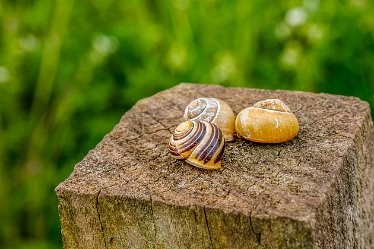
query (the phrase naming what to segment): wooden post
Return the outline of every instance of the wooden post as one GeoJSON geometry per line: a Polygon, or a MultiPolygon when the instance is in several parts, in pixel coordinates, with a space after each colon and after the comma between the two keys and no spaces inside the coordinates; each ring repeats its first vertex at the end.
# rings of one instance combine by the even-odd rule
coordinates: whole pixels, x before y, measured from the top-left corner
{"type": "Polygon", "coordinates": [[[77,165],[70,177],[55,189],[58,196],[64,248],[74,248],[225,248],[374,248],[374,135],[369,105],[356,98],[312,93],[234,88],[227,88],[211,85],[181,84],[175,87],[140,101],[124,115],[118,125],[77,165]],[[171,133],[180,121],[186,104],[198,97],[215,97],[226,101],[237,114],[240,110],[266,98],[279,98],[288,104],[300,121],[300,134],[288,143],[270,145],[247,142],[240,139],[227,143],[222,168],[215,171],[202,170],[171,158],[167,146],[171,133]]]}

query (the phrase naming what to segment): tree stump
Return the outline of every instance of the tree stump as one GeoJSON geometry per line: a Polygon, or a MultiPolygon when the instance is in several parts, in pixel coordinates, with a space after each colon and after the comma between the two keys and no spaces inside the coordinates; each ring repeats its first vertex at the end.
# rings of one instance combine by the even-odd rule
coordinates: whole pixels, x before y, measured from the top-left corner
{"type": "Polygon", "coordinates": [[[56,188],[58,197],[64,247],[70,248],[241,248],[374,248],[374,135],[369,105],[356,98],[312,93],[234,88],[227,88],[211,85],[181,84],[175,87],[140,101],[124,115],[119,123],[75,168],[70,177],[56,188]],[[233,142],[227,143],[222,168],[214,171],[198,169],[182,161],[177,161],[170,156],[167,146],[171,133],[180,122],[185,106],[196,97],[214,97],[226,101],[236,113],[260,100],[271,98],[278,98],[286,102],[300,121],[300,134],[292,141],[282,144],[260,144],[237,139],[233,142]]]}

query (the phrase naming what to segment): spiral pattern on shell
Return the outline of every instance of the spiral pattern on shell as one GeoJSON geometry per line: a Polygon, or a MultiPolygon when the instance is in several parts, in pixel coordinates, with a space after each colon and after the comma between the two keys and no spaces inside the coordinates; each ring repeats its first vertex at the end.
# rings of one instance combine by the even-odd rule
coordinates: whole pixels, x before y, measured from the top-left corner
{"type": "Polygon", "coordinates": [[[214,124],[218,126],[221,130],[223,134],[226,141],[232,141],[235,129],[234,125],[235,121],[235,116],[230,106],[225,102],[221,100],[214,98],[198,98],[189,103],[186,108],[183,116],[185,120],[202,121],[206,121],[214,124]]]}
{"type": "Polygon", "coordinates": [[[196,167],[207,169],[217,169],[221,167],[224,151],[224,139],[221,130],[214,124],[204,121],[192,121],[188,120],[180,124],[175,130],[170,139],[169,146],[169,150],[172,156],[177,159],[184,159],[188,163],[196,167]]]}
{"type": "Polygon", "coordinates": [[[237,136],[254,142],[267,143],[277,143],[286,142],[292,139],[297,135],[299,128],[299,124],[295,115],[291,112],[289,107],[285,103],[278,99],[268,99],[256,103],[251,107],[249,107],[241,111],[238,115],[235,122],[235,127],[237,136]]]}

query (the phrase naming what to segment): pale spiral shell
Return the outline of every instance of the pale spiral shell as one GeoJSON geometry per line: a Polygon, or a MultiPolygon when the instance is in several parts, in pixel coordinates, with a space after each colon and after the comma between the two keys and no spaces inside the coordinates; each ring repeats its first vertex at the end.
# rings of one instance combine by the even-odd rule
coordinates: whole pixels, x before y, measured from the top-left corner
{"type": "Polygon", "coordinates": [[[268,99],[256,103],[251,107],[249,107],[241,111],[236,118],[235,127],[237,136],[254,142],[267,143],[279,143],[288,141],[294,138],[298,134],[299,124],[295,115],[291,112],[289,107],[285,103],[278,99],[268,99]]]}
{"type": "Polygon", "coordinates": [[[224,139],[221,130],[214,124],[204,121],[192,121],[188,120],[180,124],[175,130],[170,139],[169,146],[169,150],[172,156],[177,159],[184,159],[188,163],[196,167],[207,169],[217,169],[221,167],[224,151],[224,139]]]}
{"type": "Polygon", "coordinates": [[[189,103],[189,104],[186,108],[183,116],[185,120],[191,120],[206,121],[214,124],[218,126],[221,130],[223,134],[226,141],[232,141],[235,129],[235,116],[230,106],[225,102],[221,100],[214,98],[198,98],[189,103]]]}

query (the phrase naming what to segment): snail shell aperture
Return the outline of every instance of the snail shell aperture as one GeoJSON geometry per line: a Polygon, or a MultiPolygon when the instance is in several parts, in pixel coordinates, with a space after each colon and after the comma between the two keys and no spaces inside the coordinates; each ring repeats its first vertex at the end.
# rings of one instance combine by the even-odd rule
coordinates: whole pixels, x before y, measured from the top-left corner
{"type": "Polygon", "coordinates": [[[169,150],[173,157],[177,159],[184,159],[188,163],[196,167],[207,169],[217,169],[221,167],[224,150],[224,139],[221,130],[214,124],[203,121],[192,121],[188,120],[180,124],[175,130],[170,139],[169,146],[169,150]]]}
{"type": "Polygon", "coordinates": [[[279,143],[288,141],[294,138],[298,134],[299,124],[295,115],[291,112],[289,107],[285,103],[278,99],[268,99],[256,103],[251,107],[249,107],[241,111],[236,118],[235,124],[236,134],[240,137],[254,142],[267,143],[279,143]]]}
{"type": "Polygon", "coordinates": [[[206,121],[214,124],[218,126],[221,130],[223,134],[226,141],[231,141],[234,139],[233,136],[235,129],[235,116],[230,106],[225,102],[221,100],[214,98],[198,98],[189,103],[189,104],[186,108],[183,116],[185,120],[191,120],[206,121]]]}

